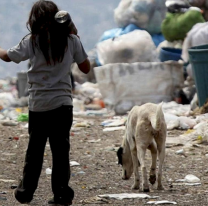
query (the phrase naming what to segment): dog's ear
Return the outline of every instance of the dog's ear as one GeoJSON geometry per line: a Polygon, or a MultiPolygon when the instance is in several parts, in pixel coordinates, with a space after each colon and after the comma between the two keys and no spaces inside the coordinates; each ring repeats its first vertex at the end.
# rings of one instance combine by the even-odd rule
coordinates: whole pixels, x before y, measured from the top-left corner
{"type": "Polygon", "coordinates": [[[122,159],[123,149],[124,148],[120,147],[117,152],[118,161],[119,162],[117,163],[122,165],[122,159]]]}

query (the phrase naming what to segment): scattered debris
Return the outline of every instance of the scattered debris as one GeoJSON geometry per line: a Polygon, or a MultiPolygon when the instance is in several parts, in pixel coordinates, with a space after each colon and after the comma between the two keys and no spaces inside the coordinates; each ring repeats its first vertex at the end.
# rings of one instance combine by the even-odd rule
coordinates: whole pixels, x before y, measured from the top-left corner
{"type": "Polygon", "coordinates": [[[4,126],[17,126],[18,124],[19,123],[9,120],[4,120],[6,121],[1,121],[1,124],[4,126]]]}
{"type": "Polygon", "coordinates": [[[85,174],[85,172],[84,171],[81,171],[77,172],[77,174],[85,174]]]}
{"type": "Polygon", "coordinates": [[[185,150],[181,149],[175,152],[175,153],[179,155],[184,155],[184,151],[185,150]]]}
{"type": "Polygon", "coordinates": [[[97,197],[88,198],[90,199],[81,200],[80,203],[83,204],[108,204],[109,203],[108,200],[107,200],[104,198],[103,198],[96,196],[97,197]]]}
{"type": "Polygon", "coordinates": [[[126,117],[125,119],[113,120],[107,120],[101,123],[102,126],[107,127],[115,127],[124,126],[126,121],[126,117]]]}
{"type": "Polygon", "coordinates": [[[200,179],[197,177],[191,174],[187,175],[186,176],[184,179],[179,179],[174,182],[177,182],[172,184],[175,185],[175,186],[178,185],[195,186],[201,185],[200,179]]]}
{"type": "Polygon", "coordinates": [[[200,179],[197,177],[191,174],[190,174],[185,177],[185,181],[188,183],[200,183],[200,179]]]}
{"type": "Polygon", "coordinates": [[[84,122],[79,122],[81,123],[76,123],[72,126],[76,128],[77,127],[85,127],[89,128],[90,126],[88,123],[84,122]]]}
{"type": "Polygon", "coordinates": [[[97,139],[99,140],[90,140],[87,142],[92,143],[96,143],[101,141],[101,139],[97,139]]]}
{"type": "Polygon", "coordinates": [[[15,180],[4,179],[0,179],[0,182],[10,183],[15,182],[17,181],[15,180]]]}
{"type": "Polygon", "coordinates": [[[6,197],[0,196],[0,200],[6,201],[8,199],[6,197]]]}
{"type": "Polygon", "coordinates": [[[49,175],[51,175],[52,174],[52,170],[49,168],[46,169],[46,174],[49,175]]]}
{"type": "Polygon", "coordinates": [[[17,121],[22,122],[28,122],[29,118],[29,117],[28,113],[22,113],[18,116],[17,121]]]}
{"type": "Polygon", "coordinates": [[[119,200],[128,199],[155,199],[159,197],[157,196],[150,196],[146,194],[130,193],[123,193],[119,194],[110,194],[98,195],[98,197],[110,199],[115,199],[119,200]]]}
{"type": "Polygon", "coordinates": [[[74,166],[80,166],[80,164],[78,162],[74,161],[70,161],[70,165],[71,167],[74,166]]]}
{"type": "Polygon", "coordinates": [[[103,132],[118,131],[119,130],[125,130],[125,126],[120,126],[122,127],[112,127],[103,129],[103,132]]]}
{"type": "Polygon", "coordinates": [[[166,200],[162,200],[164,201],[150,201],[145,204],[153,204],[157,205],[164,204],[172,204],[176,205],[178,203],[169,201],[166,200]]]}

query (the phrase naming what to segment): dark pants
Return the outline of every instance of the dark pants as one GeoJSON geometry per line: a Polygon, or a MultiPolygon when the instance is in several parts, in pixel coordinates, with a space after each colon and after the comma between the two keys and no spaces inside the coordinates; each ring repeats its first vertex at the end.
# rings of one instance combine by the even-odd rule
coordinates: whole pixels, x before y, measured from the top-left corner
{"type": "Polygon", "coordinates": [[[52,110],[44,112],[33,112],[29,111],[29,133],[30,137],[27,151],[26,155],[24,168],[23,173],[23,178],[18,187],[15,193],[16,199],[21,202],[30,202],[37,187],[39,178],[42,168],[45,147],[48,137],[51,148],[53,162],[52,173],[52,190],[54,194],[54,199],[59,202],[67,202],[73,199],[74,193],[72,189],[68,185],[70,177],[70,172],[69,155],[70,147],[69,134],[71,127],[73,119],[73,112],[71,106],[62,106],[62,107],[52,110]]]}

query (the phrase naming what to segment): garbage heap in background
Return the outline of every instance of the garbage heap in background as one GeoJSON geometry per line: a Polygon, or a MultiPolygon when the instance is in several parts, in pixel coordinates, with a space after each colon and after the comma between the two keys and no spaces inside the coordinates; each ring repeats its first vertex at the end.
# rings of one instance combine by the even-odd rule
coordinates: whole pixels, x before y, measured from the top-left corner
{"type": "Polygon", "coordinates": [[[166,2],[167,12],[166,16],[161,25],[162,33],[164,35],[165,41],[160,44],[157,51],[159,52],[161,61],[170,60],[172,60],[168,58],[173,58],[171,59],[176,61],[180,59],[181,59],[181,50],[183,43],[184,39],[185,39],[187,34],[192,28],[195,24],[205,22],[205,21],[202,15],[202,11],[199,8],[195,7],[191,7],[191,6],[188,1],[182,0],[167,0],[166,2]],[[161,48],[176,48],[180,50],[172,50],[172,53],[169,54],[173,56],[167,56],[165,52],[166,51],[161,50],[161,48]]]}
{"type": "Polygon", "coordinates": [[[86,75],[81,73],[76,64],[72,65],[72,71],[75,83],[75,87],[73,91],[74,107],[76,112],[95,111],[100,110],[104,111],[105,106],[112,109],[118,114],[123,114],[130,110],[134,105],[140,105],[147,102],[151,102],[158,103],[162,101],[169,102],[174,100],[178,103],[185,104],[190,104],[196,91],[193,79],[191,75],[191,68],[184,66],[184,63],[188,64],[188,48],[199,42],[197,39],[204,39],[204,43],[208,38],[201,38],[200,34],[205,36],[206,32],[203,26],[206,25],[203,15],[205,16],[206,10],[205,8],[203,14],[199,8],[190,6],[206,7],[208,1],[180,0],[122,0],[114,11],[114,18],[118,27],[104,32],[98,41],[95,48],[88,53],[91,65],[91,69],[90,73],[86,75]],[[202,33],[194,35],[198,32],[192,32],[192,28],[198,28],[202,33]],[[197,25],[203,25],[198,27],[197,25]]]}
{"type": "Polygon", "coordinates": [[[188,1],[182,0],[157,0],[153,1],[141,0],[122,0],[114,11],[114,19],[119,27],[104,32],[96,45],[95,52],[95,65],[98,65],[93,70],[97,82],[105,104],[109,106],[115,110],[117,114],[123,114],[132,108],[135,104],[139,105],[148,102],[153,102],[157,103],[161,101],[170,101],[174,100],[178,103],[186,104],[190,104],[196,91],[193,79],[187,78],[187,73],[184,67],[184,63],[181,58],[183,43],[187,34],[195,24],[205,22],[200,9],[195,7],[193,8],[188,1]]]}
{"type": "Polygon", "coordinates": [[[18,94],[17,85],[17,78],[15,77],[13,78],[9,78],[1,79],[0,82],[0,121],[2,120],[6,120],[17,119],[19,114],[21,113],[22,109],[19,108],[24,107],[28,105],[28,97],[23,97],[19,98],[18,94]]]}
{"type": "MultiPolygon", "coordinates": [[[[188,104],[194,99],[194,103],[192,103],[192,109],[196,108],[196,99],[198,99],[193,97],[196,93],[195,83],[192,74],[190,66],[187,69],[188,61],[183,58],[182,54],[184,51],[184,42],[186,42],[187,36],[193,27],[197,24],[206,22],[202,14],[204,12],[197,7],[192,7],[188,0],[167,0],[166,2],[167,12],[166,16],[162,23],[162,32],[166,40],[160,44],[157,49],[159,56],[160,60],[163,62],[170,60],[178,61],[182,61],[184,64],[183,73],[185,82],[183,88],[182,88],[175,92],[175,101],[179,103],[188,104]]],[[[188,53],[188,50],[185,52],[188,53]]]]}
{"type": "Polygon", "coordinates": [[[97,64],[101,66],[111,63],[124,63],[147,62],[157,62],[159,61],[158,57],[156,53],[156,48],[164,39],[164,38],[161,32],[161,24],[166,14],[166,10],[165,1],[163,0],[148,1],[142,0],[121,0],[118,6],[114,12],[114,19],[118,26],[119,27],[107,31],[102,35],[97,45],[97,64]]]}

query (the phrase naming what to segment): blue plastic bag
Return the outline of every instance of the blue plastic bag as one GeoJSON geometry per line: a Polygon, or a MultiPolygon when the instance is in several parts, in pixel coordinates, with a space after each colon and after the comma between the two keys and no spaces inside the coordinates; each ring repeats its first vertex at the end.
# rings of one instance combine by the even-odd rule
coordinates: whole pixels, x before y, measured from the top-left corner
{"type": "MultiPolygon", "coordinates": [[[[134,24],[129,24],[129,25],[123,28],[117,28],[106,31],[104,33],[101,37],[98,42],[99,42],[112,38],[112,39],[119,36],[129,33],[135,30],[145,30],[140,28],[134,24]]],[[[154,42],[157,47],[161,42],[165,40],[163,35],[161,34],[154,34],[152,35],[151,35],[154,42]]]]}

